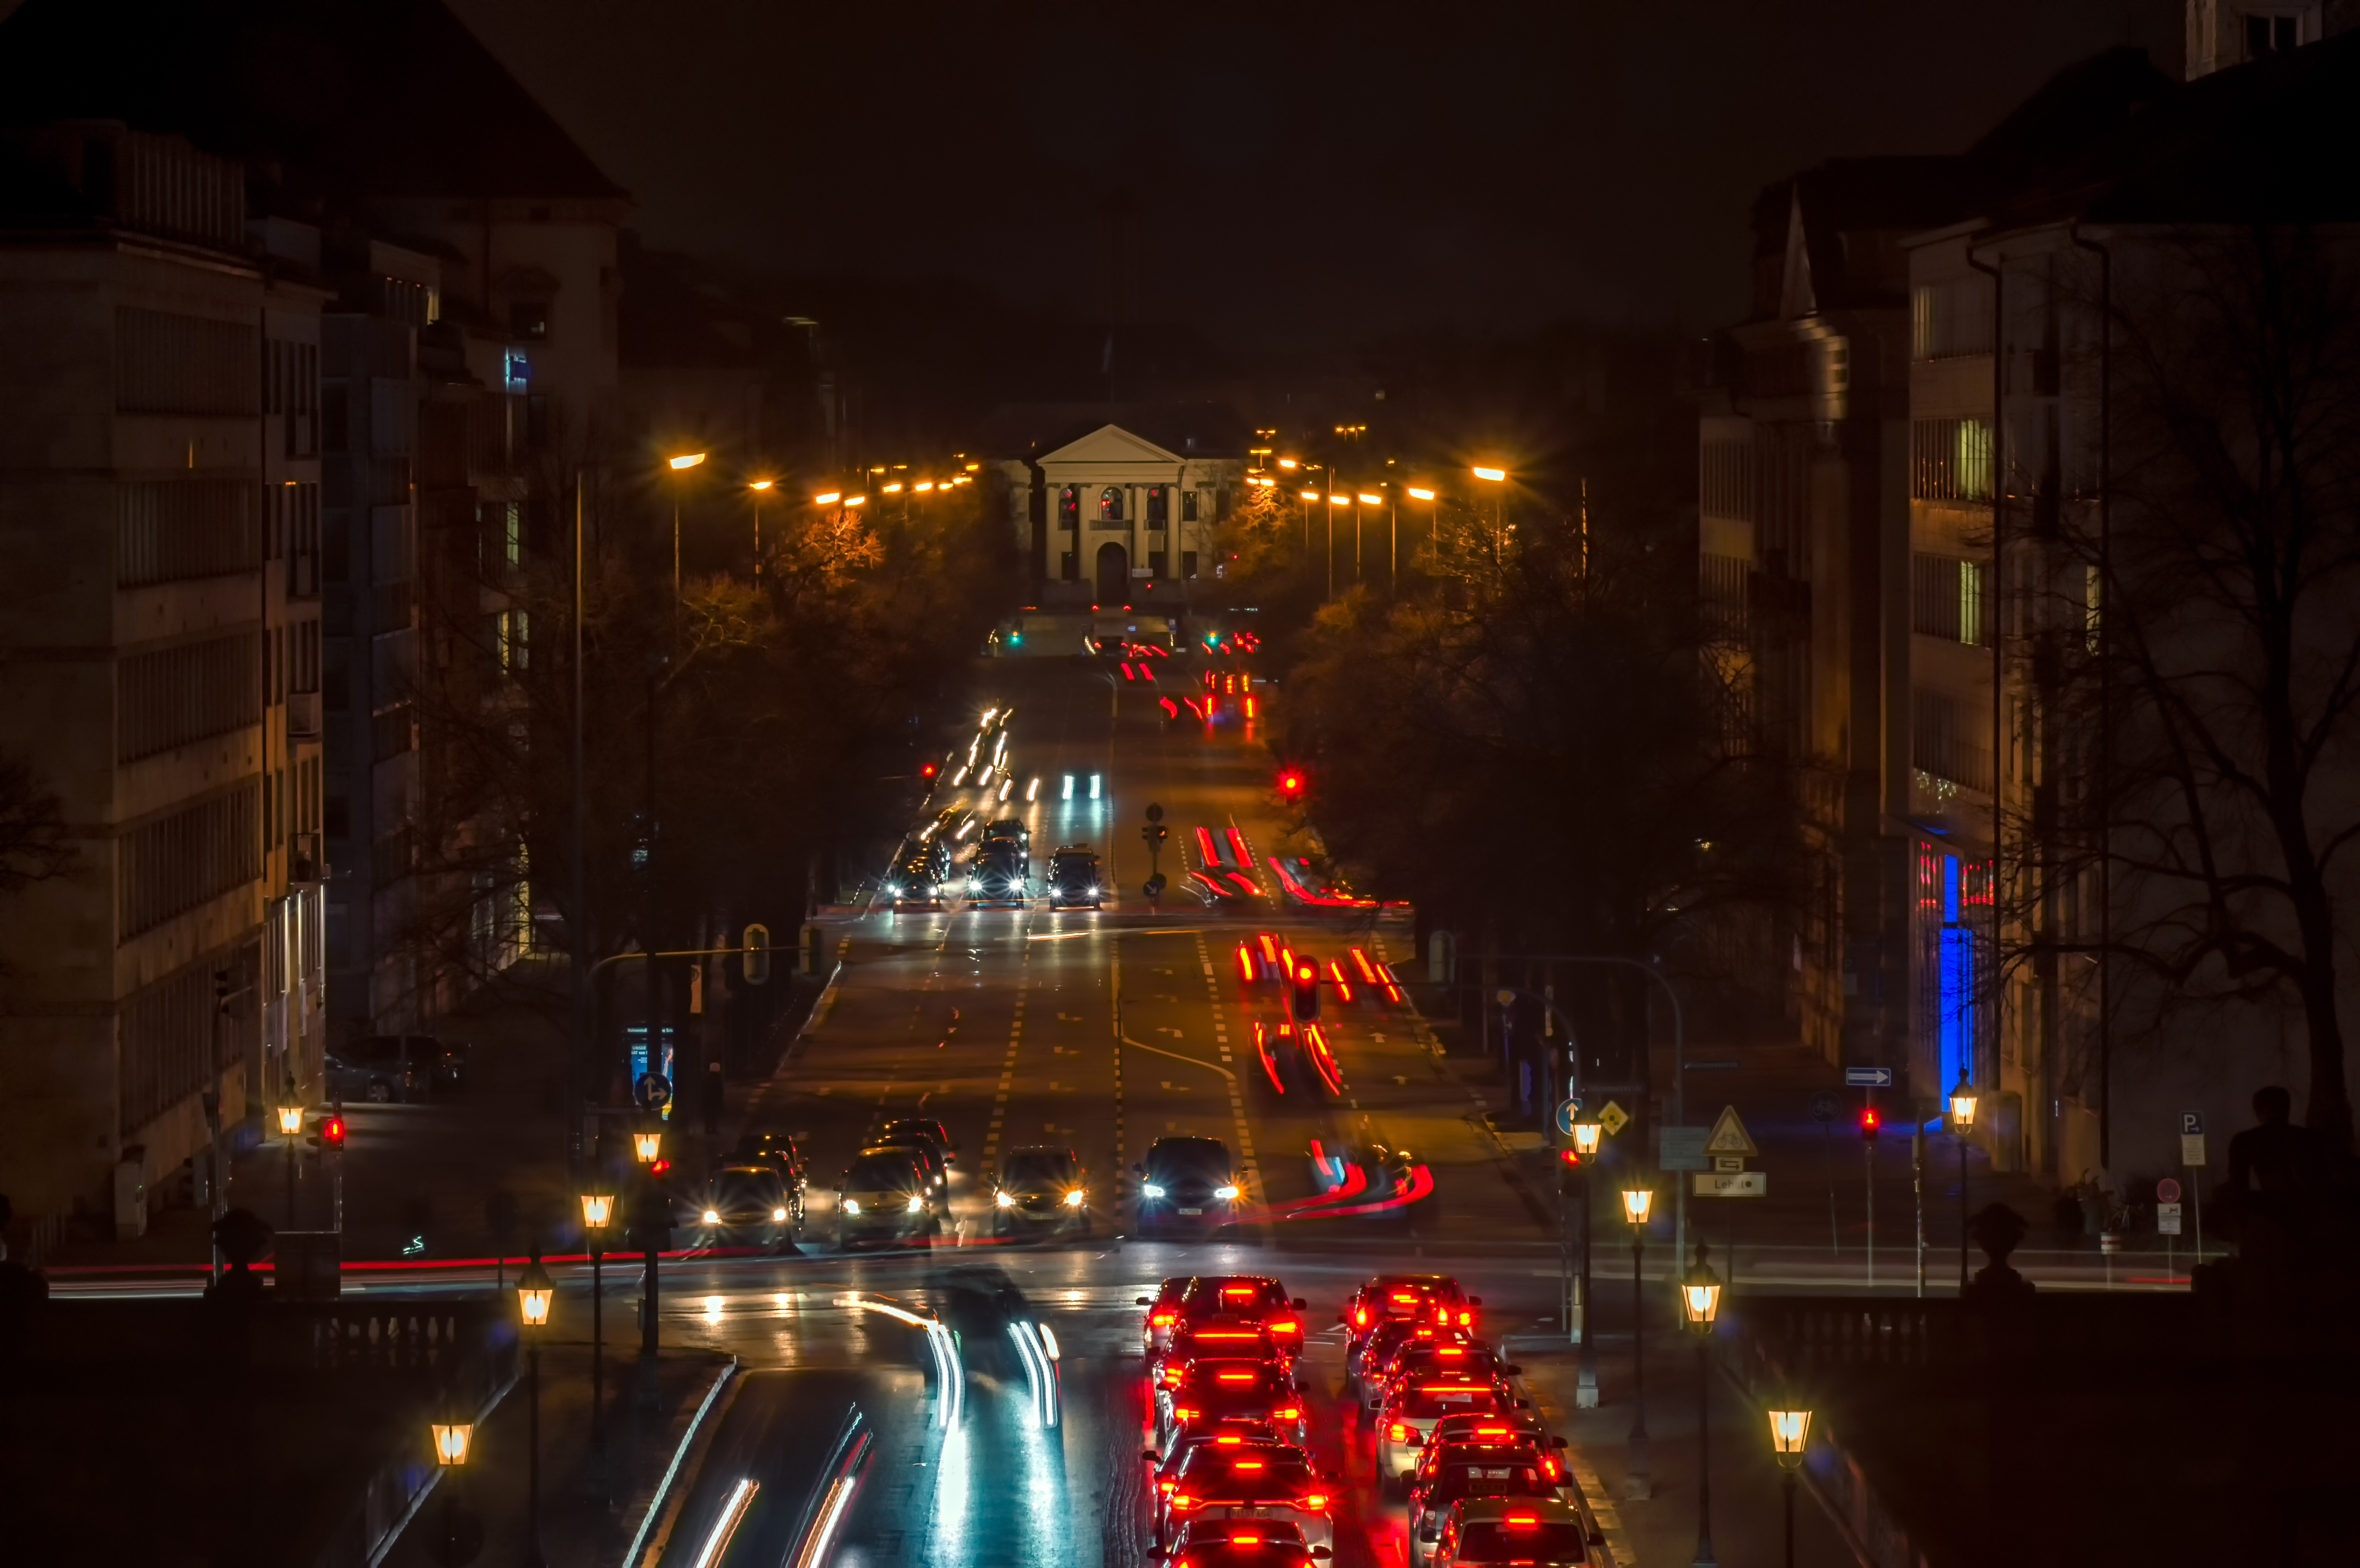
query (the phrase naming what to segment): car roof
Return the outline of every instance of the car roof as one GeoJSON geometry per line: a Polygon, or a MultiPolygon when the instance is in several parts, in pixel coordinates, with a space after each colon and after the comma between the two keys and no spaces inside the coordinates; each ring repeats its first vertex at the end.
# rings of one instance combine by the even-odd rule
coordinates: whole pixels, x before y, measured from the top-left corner
{"type": "Polygon", "coordinates": [[[1539,1497],[1470,1497],[1455,1504],[1463,1520],[1494,1520],[1512,1509],[1517,1512],[1538,1512],[1543,1522],[1580,1524],[1582,1516],[1576,1506],[1561,1499],[1539,1497]]]}
{"type": "Polygon", "coordinates": [[[1196,1135],[1175,1135],[1159,1138],[1153,1142],[1148,1151],[1151,1157],[1160,1150],[1177,1152],[1198,1150],[1218,1150],[1225,1160],[1228,1156],[1228,1148],[1221,1139],[1196,1135]]]}
{"type": "Polygon", "coordinates": [[[1077,844],[1059,846],[1053,852],[1055,856],[1077,856],[1084,855],[1096,858],[1094,850],[1088,845],[1077,844]]]}

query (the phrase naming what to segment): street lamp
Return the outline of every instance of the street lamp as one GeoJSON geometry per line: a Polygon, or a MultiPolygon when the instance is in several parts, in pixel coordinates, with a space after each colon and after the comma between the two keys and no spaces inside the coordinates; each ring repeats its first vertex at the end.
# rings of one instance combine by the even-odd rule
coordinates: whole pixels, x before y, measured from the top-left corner
{"type": "Polygon", "coordinates": [[[1795,1498],[1797,1475],[1803,1464],[1813,1414],[1808,1409],[1773,1409],[1767,1412],[1775,1458],[1782,1474],[1785,1521],[1785,1564],[1792,1568],[1795,1561],[1794,1540],[1795,1498]]]}
{"type": "Polygon", "coordinates": [[[1579,1290],[1581,1307],[1581,1334],[1577,1388],[1577,1409],[1598,1408],[1600,1396],[1595,1365],[1591,1258],[1590,1249],[1594,1208],[1590,1163],[1600,1149],[1603,1127],[1596,1118],[1579,1116],[1570,1125],[1574,1151],[1579,1160],[1580,1219],[1579,1290]]]}
{"type": "Polygon", "coordinates": [[[296,1189],[299,1139],[303,1130],[303,1106],[296,1101],[290,1086],[286,1102],[276,1107],[278,1129],[286,1141],[287,1194],[287,1227],[290,1232],[296,1228],[296,1189]]]}
{"type": "Polygon", "coordinates": [[[1953,1087],[1949,1101],[1952,1130],[1957,1142],[1959,1165],[1959,1210],[1961,1217],[1960,1257],[1960,1286],[1962,1295],[1969,1284],[1968,1186],[1968,1137],[1974,1122],[1978,1099],[1962,1063],[1958,1083],[1953,1087]]]}
{"type": "Polygon", "coordinates": [[[595,1189],[580,1194],[586,1247],[593,1267],[593,1392],[590,1468],[587,1479],[593,1489],[603,1490],[605,1474],[603,1428],[603,1309],[602,1264],[605,1236],[614,1215],[615,1197],[611,1192],[595,1189]]]}
{"type": "Polygon", "coordinates": [[[634,1156],[642,1167],[650,1165],[659,1158],[662,1135],[660,1129],[635,1131],[633,1135],[634,1156]]]}
{"type": "Polygon", "coordinates": [[[1697,1355],[1699,1462],[1698,1543],[1691,1568],[1717,1568],[1710,1530],[1710,1493],[1707,1413],[1710,1370],[1710,1343],[1720,1303],[1721,1281],[1707,1263],[1708,1246],[1699,1240],[1695,1248],[1694,1260],[1680,1280],[1679,1293],[1686,1328],[1696,1338],[1697,1355]]]}
{"type": "Polygon", "coordinates": [[[458,1476],[470,1456],[474,1423],[456,1409],[445,1410],[445,1419],[429,1423],[439,1473],[443,1475],[443,1491],[442,1561],[464,1562],[474,1552],[461,1542],[462,1509],[458,1495],[458,1476]]]}
{"type": "Polygon", "coordinates": [[[554,1293],[553,1282],[541,1263],[538,1243],[531,1249],[528,1268],[520,1274],[517,1290],[522,1334],[528,1349],[529,1391],[528,1568],[540,1568],[544,1562],[540,1535],[539,1514],[540,1454],[539,1450],[539,1344],[549,1322],[554,1293]]]}
{"type": "Polygon", "coordinates": [[[1653,1190],[1641,1185],[1623,1189],[1621,1193],[1624,1214],[1632,1233],[1633,1279],[1633,1421],[1628,1440],[1627,1490],[1633,1499],[1644,1499],[1652,1497],[1652,1480],[1647,1463],[1647,1435],[1644,1425],[1643,1252],[1645,1229],[1652,1204],[1653,1190]]]}
{"type": "Polygon", "coordinates": [[[772,488],[775,482],[769,479],[749,481],[748,487],[753,495],[753,575],[759,580],[761,574],[762,561],[759,519],[762,495],[772,488]]]}
{"type": "Polygon", "coordinates": [[[639,1231],[645,1261],[640,1360],[640,1399],[653,1399],[659,1342],[660,1286],[659,1269],[661,1248],[669,1227],[669,1215],[662,1211],[666,1199],[659,1181],[667,1165],[660,1157],[662,1135],[660,1129],[646,1129],[633,1133],[634,1155],[642,1169],[639,1189],[645,1212],[634,1212],[633,1225],[639,1231]]]}

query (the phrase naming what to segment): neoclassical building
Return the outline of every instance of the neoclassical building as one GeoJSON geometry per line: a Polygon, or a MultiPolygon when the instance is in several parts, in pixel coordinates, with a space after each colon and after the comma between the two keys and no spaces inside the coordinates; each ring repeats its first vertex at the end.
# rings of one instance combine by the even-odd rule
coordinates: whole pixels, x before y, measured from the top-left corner
{"type": "Polygon", "coordinates": [[[1210,576],[1214,527],[1229,504],[1246,466],[1246,430],[1234,415],[1216,406],[1197,405],[1146,408],[1011,410],[1002,415],[993,466],[1019,548],[1026,551],[1043,602],[1130,603],[1135,595],[1168,592],[1202,573],[1210,576]],[[1023,441],[1027,426],[1044,433],[1023,441]]]}

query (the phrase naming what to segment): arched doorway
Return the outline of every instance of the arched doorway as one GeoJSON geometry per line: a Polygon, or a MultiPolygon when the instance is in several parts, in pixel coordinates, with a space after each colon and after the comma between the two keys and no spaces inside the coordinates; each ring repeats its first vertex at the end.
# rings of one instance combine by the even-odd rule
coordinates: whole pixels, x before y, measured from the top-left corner
{"type": "Polygon", "coordinates": [[[1109,542],[1102,545],[1097,555],[1096,580],[1098,600],[1101,604],[1120,604],[1129,601],[1129,560],[1126,547],[1118,543],[1109,542]]]}

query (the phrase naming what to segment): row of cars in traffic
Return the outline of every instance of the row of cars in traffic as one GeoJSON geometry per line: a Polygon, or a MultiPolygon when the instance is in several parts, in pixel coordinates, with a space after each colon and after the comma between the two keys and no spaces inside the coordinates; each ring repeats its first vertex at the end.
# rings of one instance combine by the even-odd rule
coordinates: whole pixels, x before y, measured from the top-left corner
{"type": "MultiPolygon", "coordinates": [[[[1020,817],[1004,817],[987,821],[965,807],[950,807],[938,813],[925,828],[901,844],[886,881],[885,893],[893,909],[939,908],[961,897],[971,905],[1025,905],[1034,897],[1029,829],[1020,817]],[[960,847],[972,836],[974,844],[961,857],[960,847]]],[[[1087,844],[1072,844],[1054,850],[1046,866],[1043,887],[1051,908],[1101,908],[1109,894],[1098,855],[1087,844]]]]}
{"type": "MultiPolygon", "coordinates": [[[[1406,1504],[1408,1568],[1575,1568],[1594,1563],[1604,1538],[1559,1455],[1565,1440],[1551,1435],[1514,1381],[1522,1373],[1480,1335],[1480,1301],[1446,1275],[1382,1275],[1358,1289],[1340,1317],[1346,1333],[1346,1391],[1362,1431],[1371,1433],[1380,1491],[1406,1504]]],[[[1143,1298],[1142,1349],[1152,1392],[1149,1501],[1157,1559],[1177,1568],[1286,1568],[1332,1555],[1342,1475],[1317,1465],[1309,1449],[1309,1404],[1298,1364],[1307,1338],[1306,1303],[1267,1275],[1167,1278],[1155,1296],[1143,1298]]]]}

